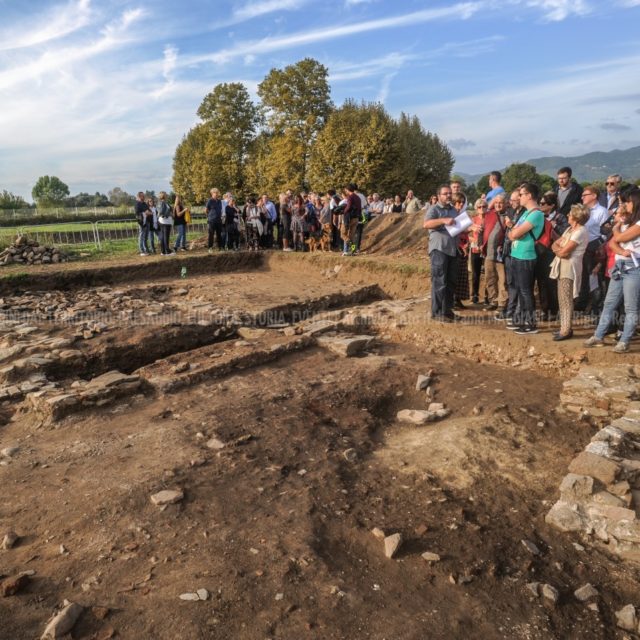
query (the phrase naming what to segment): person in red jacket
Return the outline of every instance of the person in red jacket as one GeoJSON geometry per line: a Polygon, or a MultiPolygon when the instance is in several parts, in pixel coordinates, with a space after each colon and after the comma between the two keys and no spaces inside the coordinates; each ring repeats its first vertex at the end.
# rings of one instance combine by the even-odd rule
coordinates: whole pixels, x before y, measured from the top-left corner
{"type": "Polygon", "coordinates": [[[487,310],[503,309],[508,299],[505,269],[502,257],[502,249],[504,242],[506,227],[505,221],[506,211],[505,195],[501,194],[494,197],[490,208],[485,215],[483,236],[482,253],[485,258],[484,264],[485,278],[488,300],[487,310]]]}

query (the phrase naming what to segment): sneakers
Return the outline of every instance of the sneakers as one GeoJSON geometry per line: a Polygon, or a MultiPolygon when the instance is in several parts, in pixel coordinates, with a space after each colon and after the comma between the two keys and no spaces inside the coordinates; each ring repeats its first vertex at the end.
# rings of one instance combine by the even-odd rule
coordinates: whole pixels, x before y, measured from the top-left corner
{"type": "Polygon", "coordinates": [[[498,320],[504,320],[508,321],[511,319],[504,311],[500,311],[495,315],[495,319],[498,320]]]}
{"type": "Polygon", "coordinates": [[[142,251],[139,255],[142,257],[147,256],[150,254],[143,252],[142,251]]]}
{"type": "Polygon", "coordinates": [[[519,326],[521,325],[516,324],[513,319],[514,318],[507,318],[506,323],[505,325],[508,330],[515,330],[521,327],[519,326]]]}
{"type": "Polygon", "coordinates": [[[621,341],[620,340],[612,350],[616,353],[625,353],[629,351],[629,347],[627,343],[621,341]]]}
{"type": "Polygon", "coordinates": [[[587,340],[583,343],[585,347],[600,347],[604,346],[604,341],[601,339],[599,339],[594,335],[587,340]]]}
{"type": "Polygon", "coordinates": [[[209,248],[208,251],[209,254],[212,254],[213,252],[213,248],[209,248]]]}
{"type": "Polygon", "coordinates": [[[539,332],[538,331],[537,327],[533,326],[522,326],[515,329],[514,333],[518,335],[529,335],[536,334],[539,332]]]}
{"type": "Polygon", "coordinates": [[[489,303],[491,304],[487,304],[484,308],[484,310],[489,311],[494,311],[498,309],[498,305],[494,303],[489,303]]]}

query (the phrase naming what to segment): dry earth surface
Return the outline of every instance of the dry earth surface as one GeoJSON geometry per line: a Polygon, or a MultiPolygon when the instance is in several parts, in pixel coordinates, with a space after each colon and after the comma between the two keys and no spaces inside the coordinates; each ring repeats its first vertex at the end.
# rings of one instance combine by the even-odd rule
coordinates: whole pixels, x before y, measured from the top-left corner
{"type": "Polygon", "coordinates": [[[462,325],[448,326],[427,322],[428,273],[419,218],[388,216],[368,228],[364,256],[343,259],[335,255],[189,253],[177,258],[116,260],[108,264],[70,264],[6,270],[0,284],[0,480],[0,537],[14,530],[19,540],[0,552],[0,579],[28,573],[13,595],[0,593],[0,640],[37,639],[65,599],[84,607],[69,636],[76,639],[374,639],[477,638],[482,639],[623,638],[614,613],[629,603],[640,605],[637,565],[622,561],[590,537],[559,533],[544,522],[568,465],[596,431],[596,425],[559,410],[560,388],[582,363],[640,363],[638,345],[622,357],[607,349],[585,352],[580,345],[592,328],[578,328],[574,342],[552,343],[550,326],[528,339],[515,336],[479,309],[469,308],[462,325]],[[401,409],[426,410],[431,401],[444,404],[451,414],[421,427],[397,421],[401,409]],[[391,559],[385,555],[384,536],[399,533],[403,541],[391,559]],[[527,585],[536,582],[557,589],[557,599],[535,594],[527,585]],[[599,594],[581,603],[573,592],[589,582],[599,594]],[[416,389],[417,376],[431,372],[429,392],[416,389]]]}

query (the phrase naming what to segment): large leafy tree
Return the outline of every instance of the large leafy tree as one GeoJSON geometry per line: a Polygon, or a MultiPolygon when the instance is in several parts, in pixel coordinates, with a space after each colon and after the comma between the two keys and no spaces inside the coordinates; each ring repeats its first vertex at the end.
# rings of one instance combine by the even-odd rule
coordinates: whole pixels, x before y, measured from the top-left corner
{"type": "Polygon", "coordinates": [[[454,162],[453,154],[448,147],[437,135],[425,130],[418,117],[402,113],[397,123],[395,136],[399,151],[399,157],[391,176],[397,190],[403,192],[412,189],[419,198],[425,199],[436,192],[439,186],[448,181],[454,162]]]}
{"type": "Polygon", "coordinates": [[[239,192],[244,188],[246,178],[245,174],[247,155],[260,121],[259,110],[252,102],[245,86],[240,83],[223,83],[216,86],[203,100],[198,110],[198,114],[202,121],[187,134],[176,150],[174,161],[173,189],[192,202],[202,202],[212,187],[239,192]]]}
{"type": "Polygon", "coordinates": [[[0,209],[18,209],[25,208],[29,207],[28,203],[20,196],[14,194],[4,189],[0,194],[0,209]]]}
{"type": "Polygon", "coordinates": [[[69,187],[56,176],[40,176],[32,190],[32,195],[38,206],[50,206],[62,204],[70,192],[69,187]]]}
{"type": "Polygon", "coordinates": [[[125,206],[131,206],[135,204],[135,196],[128,193],[119,187],[115,187],[108,192],[108,198],[111,203],[116,207],[125,206]]]}
{"type": "Polygon", "coordinates": [[[506,192],[511,192],[525,182],[531,182],[535,184],[539,187],[543,184],[541,177],[537,172],[535,166],[527,163],[513,163],[504,170],[502,177],[502,185],[506,192]]]}
{"type": "Polygon", "coordinates": [[[399,150],[396,138],[396,125],[380,103],[359,104],[349,100],[341,107],[333,111],[329,117],[326,125],[318,135],[312,150],[309,168],[309,177],[312,188],[323,191],[331,187],[339,187],[353,181],[362,189],[369,193],[374,190],[389,191],[394,188],[391,173],[399,157],[399,150]]]}
{"type": "Polygon", "coordinates": [[[296,155],[281,155],[274,160],[280,165],[275,173],[290,176],[287,186],[294,188],[308,187],[308,166],[312,147],[317,136],[324,126],[331,110],[330,89],[328,81],[328,68],[312,58],[306,58],[282,69],[272,69],[258,87],[258,91],[270,136],[268,140],[272,155],[281,147],[294,151],[296,155]]]}

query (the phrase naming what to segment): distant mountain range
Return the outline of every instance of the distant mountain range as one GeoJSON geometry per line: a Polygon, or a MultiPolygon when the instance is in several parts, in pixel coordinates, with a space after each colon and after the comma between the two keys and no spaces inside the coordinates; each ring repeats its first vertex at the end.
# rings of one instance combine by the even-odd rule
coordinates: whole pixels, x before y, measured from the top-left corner
{"type": "MultiPolygon", "coordinates": [[[[555,177],[557,171],[560,167],[567,166],[571,167],[575,178],[580,182],[602,180],[612,174],[619,174],[626,180],[635,180],[640,177],[640,145],[626,150],[615,150],[608,152],[593,152],[579,156],[571,157],[553,156],[527,160],[526,163],[534,165],[540,174],[547,174],[555,177]]],[[[485,174],[478,174],[474,175],[459,173],[468,184],[475,183],[485,174]]]]}

